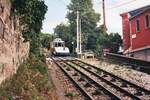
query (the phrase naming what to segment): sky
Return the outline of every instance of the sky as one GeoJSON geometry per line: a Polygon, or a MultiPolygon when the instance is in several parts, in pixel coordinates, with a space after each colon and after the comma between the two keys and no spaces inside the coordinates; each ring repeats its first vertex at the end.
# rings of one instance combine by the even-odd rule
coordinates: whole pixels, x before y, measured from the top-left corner
{"type": "MultiPolygon", "coordinates": [[[[108,31],[108,33],[112,33],[110,32],[116,33],[116,32],[122,35],[122,20],[120,16],[121,13],[127,12],[144,6],[149,5],[150,5],[150,0],[105,0],[106,2],[106,23],[108,31]]],[[[61,23],[67,23],[66,15],[68,10],[67,11],[67,6],[70,2],[70,0],[45,0],[45,4],[48,6],[48,10],[46,14],[45,19],[43,22],[43,27],[42,32],[46,33],[50,33],[50,34],[54,33],[54,28],[61,23]]],[[[94,8],[96,12],[101,14],[102,17],[102,0],[92,0],[94,7],[94,8]]],[[[100,24],[102,24],[103,20],[101,16],[101,19],[100,24]]]]}

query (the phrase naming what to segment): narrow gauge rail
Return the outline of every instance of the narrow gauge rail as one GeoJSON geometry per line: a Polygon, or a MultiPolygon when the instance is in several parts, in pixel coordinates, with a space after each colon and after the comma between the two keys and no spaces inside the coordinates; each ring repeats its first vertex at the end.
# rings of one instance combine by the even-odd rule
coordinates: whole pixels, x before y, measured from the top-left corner
{"type": "Polygon", "coordinates": [[[80,91],[86,98],[88,100],[94,100],[83,88],[79,86],[77,82],[68,74],[67,70],[65,70],[61,64],[60,60],[56,59],[56,57],[54,58],[52,57],[53,62],[62,70],[65,74],[73,83],[80,91]],[[59,63],[58,64],[58,62],[59,62],[59,63]]]}
{"type": "Polygon", "coordinates": [[[125,92],[125,94],[133,98],[133,99],[140,100],[148,100],[150,97],[150,91],[145,89],[145,88],[139,86],[126,80],[112,74],[103,70],[92,65],[86,63],[79,60],[65,60],[67,61],[69,65],[71,65],[70,63],[74,64],[74,65],[78,66],[88,72],[92,75],[97,77],[97,78],[110,85],[113,87],[117,88],[117,90],[124,92],[125,92]]]}
{"type": "Polygon", "coordinates": [[[121,100],[121,98],[108,90],[104,87],[102,86],[93,79],[91,78],[87,75],[83,73],[79,70],[75,69],[74,67],[70,66],[66,63],[65,62],[57,59],[57,62],[56,60],[52,58],[55,63],[66,75],[75,85],[77,88],[78,89],[79,89],[84,96],[85,96],[86,100],[121,100]]]}

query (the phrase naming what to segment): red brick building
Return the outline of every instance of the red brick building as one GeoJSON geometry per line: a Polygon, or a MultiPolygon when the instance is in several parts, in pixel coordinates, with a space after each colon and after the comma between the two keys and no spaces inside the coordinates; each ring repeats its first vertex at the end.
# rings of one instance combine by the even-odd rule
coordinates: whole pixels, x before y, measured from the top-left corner
{"type": "Polygon", "coordinates": [[[150,62],[150,6],[145,6],[147,7],[144,7],[128,12],[121,14],[122,18],[123,28],[123,36],[124,50],[124,54],[126,55],[133,56],[137,58],[139,58],[145,60],[149,60],[150,62]]]}

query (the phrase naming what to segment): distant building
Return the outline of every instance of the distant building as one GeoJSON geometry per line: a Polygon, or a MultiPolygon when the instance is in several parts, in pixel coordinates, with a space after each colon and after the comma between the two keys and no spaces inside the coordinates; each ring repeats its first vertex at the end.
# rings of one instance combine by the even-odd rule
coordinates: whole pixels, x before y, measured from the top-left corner
{"type": "Polygon", "coordinates": [[[132,11],[121,14],[123,26],[123,37],[124,53],[126,55],[132,56],[134,57],[145,60],[149,60],[150,62],[150,5],[148,6],[146,6],[132,11]]]}

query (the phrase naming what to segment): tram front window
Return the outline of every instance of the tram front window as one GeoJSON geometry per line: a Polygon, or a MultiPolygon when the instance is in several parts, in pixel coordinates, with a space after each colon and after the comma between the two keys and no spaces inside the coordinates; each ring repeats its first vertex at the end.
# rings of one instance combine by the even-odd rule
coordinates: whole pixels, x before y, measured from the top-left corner
{"type": "Polygon", "coordinates": [[[58,47],[62,47],[64,45],[62,43],[58,43],[58,47]]]}
{"type": "Polygon", "coordinates": [[[55,45],[53,46],[58,47],[64,47],[64,43],[58,42],[57,42],[53,44],[55,45]]]}

